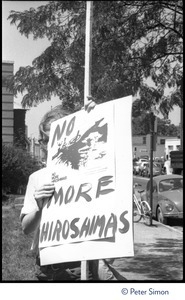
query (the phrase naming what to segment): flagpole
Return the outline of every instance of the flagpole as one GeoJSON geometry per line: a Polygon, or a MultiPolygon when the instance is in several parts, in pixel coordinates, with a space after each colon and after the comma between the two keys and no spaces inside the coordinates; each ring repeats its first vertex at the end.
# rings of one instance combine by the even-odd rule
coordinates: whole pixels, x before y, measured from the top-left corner
{"type": "MultiPolygon", "coordinates": [[[[85,69],[84,88],[84,106],[86,105],[88,100],[87,97],[91,95],[91,81],[92,53],[92,31],[93,11],[93,1],[86,1],[86,26],[85,45],[85,69]]],[[[89,266],[88,261],[84,260],[82,261],[81,262],[81,280],[88,280],[88,276],[89,266]]]]}

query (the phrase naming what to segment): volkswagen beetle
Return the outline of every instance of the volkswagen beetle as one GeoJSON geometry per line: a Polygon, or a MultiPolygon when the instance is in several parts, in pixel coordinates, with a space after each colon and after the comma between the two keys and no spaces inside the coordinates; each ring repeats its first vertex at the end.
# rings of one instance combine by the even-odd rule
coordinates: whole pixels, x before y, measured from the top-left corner
{"type": "MultiPolygon", "coordinates": [[[[166,225],[168,218],[178,218],[183,219],[183,176],[174,174],[168,175],[160,175],[153,178],[153,190],[152,213],[156,220],[166,225]]],[[[150,180],[147,182],[146,191],[141,195],[142,199],[147,201],[150,205],[150,187],[151,185],[150,180]]]]}

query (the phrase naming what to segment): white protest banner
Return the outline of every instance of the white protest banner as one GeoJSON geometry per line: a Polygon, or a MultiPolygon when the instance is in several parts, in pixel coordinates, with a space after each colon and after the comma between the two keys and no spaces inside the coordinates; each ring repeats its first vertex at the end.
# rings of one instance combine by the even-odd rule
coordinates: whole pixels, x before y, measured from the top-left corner
{"type": "Polygon", "coordinates": [[[43,209],[40,227],[39,247],[42,265],[71,261],[77,261],[113,257],[133,256],[132,204],[132,151],[131,128],[131,117],[132,97],[130,96],[98,105],[89,113],[83,110],[60,119],[52,123],[48,148],[48,168],[52,170],[52,179],[55,184],[54,196],[46,203],[43,209]]]}

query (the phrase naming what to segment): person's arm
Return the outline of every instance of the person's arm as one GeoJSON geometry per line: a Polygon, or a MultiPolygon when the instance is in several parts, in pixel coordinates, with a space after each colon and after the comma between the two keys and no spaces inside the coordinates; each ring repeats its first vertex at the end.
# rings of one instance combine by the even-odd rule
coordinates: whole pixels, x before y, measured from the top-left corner
{"type": "Polygon", "coordinates": [[[41,217],[41,210],[36,210],[23,216],[22,221],[22,229],[24,233],[25,234],[27,235],[28,234],[34,231],[35,231],[35,229],[39,226],[41,217]]]}
{"type": "Polygon", "coordinates": [[[48,183],[43,185],[36,190],[32,196],[33,196],[37,204],[37,205],[34,210],[27,214],[23,214],[22,221],[22,228],[24,233],[27,234],[28,234],[34,231],[38,227],[40,222],[43,204],[45,200],[50,198],[53,194],[55,189],[55,187],[53,183],[48,183]]]}

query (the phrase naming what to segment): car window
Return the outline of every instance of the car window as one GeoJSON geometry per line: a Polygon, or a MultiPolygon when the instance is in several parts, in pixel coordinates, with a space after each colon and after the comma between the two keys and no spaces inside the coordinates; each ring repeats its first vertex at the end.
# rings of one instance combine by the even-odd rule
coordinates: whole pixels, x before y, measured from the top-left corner
{"type": "Polygon", "coordinates": [[[149,161],[145,159],[141,159],[140,158],[139,163],[141,163],[145,162],[145,163],[149,161]]]}
{"type": "Polygon", "coordinates": [[[162,180],[159,182],[159,191],[162,192],[172,190],[181,189],[183,186],[183,179],[181,178],[172,178],[168,179],[162,180]]]}

